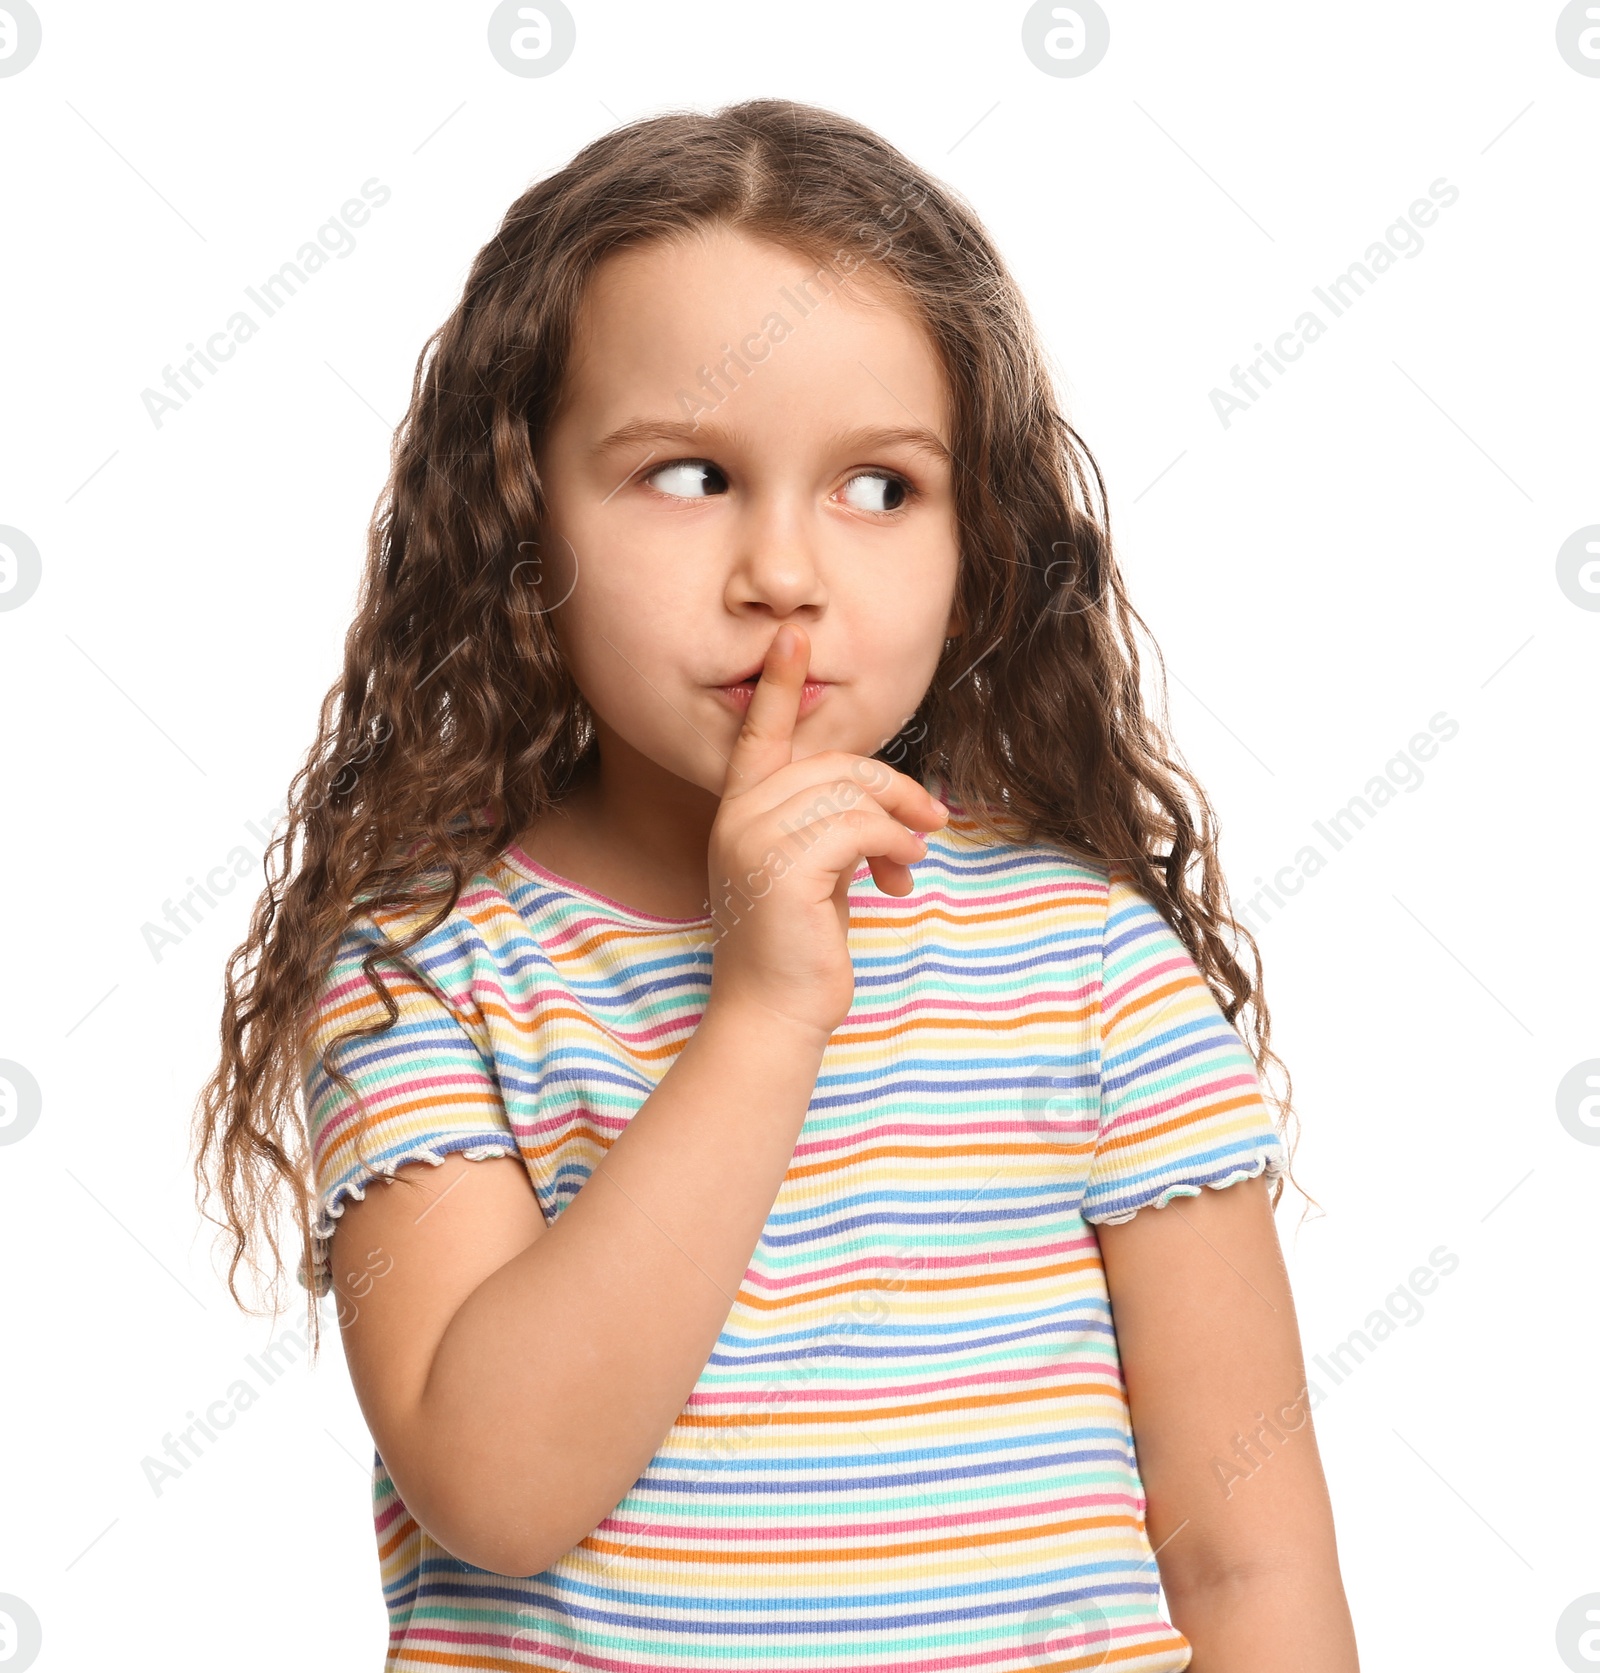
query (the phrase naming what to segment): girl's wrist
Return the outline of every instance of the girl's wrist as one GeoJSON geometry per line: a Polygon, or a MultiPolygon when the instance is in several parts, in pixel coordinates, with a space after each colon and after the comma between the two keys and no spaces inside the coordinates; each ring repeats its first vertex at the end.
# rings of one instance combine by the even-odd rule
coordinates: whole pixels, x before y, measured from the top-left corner
{"type": "Polygon", "coordinates": [[[833,1030],[780,1011],[749,995],[717,992],[714,988],[696,1030],[696,1038],[702,1035],[725,1039],[765,1057],[775,1050],[786,1056],[792,1051],[802,1061],[814,1058],[819,1065],[833,1030]]]}

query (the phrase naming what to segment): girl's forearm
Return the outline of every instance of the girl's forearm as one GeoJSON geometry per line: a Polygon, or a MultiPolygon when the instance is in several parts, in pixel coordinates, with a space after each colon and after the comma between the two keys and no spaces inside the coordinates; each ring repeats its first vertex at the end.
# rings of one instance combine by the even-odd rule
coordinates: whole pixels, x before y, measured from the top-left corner
{"type": "Polygon", "coordinates": [[[1194,1648],[1189,1673],[1360,1673],[1352,1618],[1338,1573],[1320,1563],[1221,1579],[1166,1596],[1172,1621],[1194,1648]]]}
{"type": "Polygon", "coordinates": [[[756,1009],[713,1004],[679,1057],[551,1228],[479,1286],[456,1311],[441,1340],[412,1421],[439,1455],[432,1475],[435,1534],[466,1560],[508,1575],[537,1573],[571,1549],[609,1514],[647,1465],[682,1410],[722,1330],[785,1174],[813,1091],[827,1037],[756,1009]]]}

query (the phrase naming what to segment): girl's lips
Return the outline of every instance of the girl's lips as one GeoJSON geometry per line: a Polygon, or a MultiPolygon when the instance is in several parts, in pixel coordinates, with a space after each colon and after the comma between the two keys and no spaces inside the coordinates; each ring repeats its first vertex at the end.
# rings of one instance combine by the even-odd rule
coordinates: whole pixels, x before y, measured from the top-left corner
{"type": "MultiPolygon", "coordinates": [[[[752,680],[713,688],[722,699],[738,712],[742,713],[747,710],[752,699],[757,681],[752,680]]],[[[831,688],[831,682],[806,681],[803,687],[798,713],[799,718],[813,710],[831,688]]]]}

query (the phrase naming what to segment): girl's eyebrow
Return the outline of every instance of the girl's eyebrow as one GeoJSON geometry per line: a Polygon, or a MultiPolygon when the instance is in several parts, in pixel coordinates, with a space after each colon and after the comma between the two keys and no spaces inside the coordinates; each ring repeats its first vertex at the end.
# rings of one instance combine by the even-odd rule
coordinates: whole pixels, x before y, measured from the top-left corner
{"type": "MultiPolygon", "coordinates": [[[[591,456],[599,457],[625,447],[631,449],[648,442],[664,442],[721,447],[749,446],[743,434],[714,425],[662,419],[633,419],[612,431],[591,448],[591,456]]],[[[867,427],[834,433],[826,442],[837,451],[868,452],[881,448],[904,447],[946,464],[954,462],[946,445],[935,432],[919,426],[893,427],[867,427]]]]}

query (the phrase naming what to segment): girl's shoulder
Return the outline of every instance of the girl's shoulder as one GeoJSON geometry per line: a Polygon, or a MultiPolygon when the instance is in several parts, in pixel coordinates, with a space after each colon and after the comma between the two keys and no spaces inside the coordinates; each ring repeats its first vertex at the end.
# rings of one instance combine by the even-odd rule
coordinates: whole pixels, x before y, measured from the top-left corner
{"type": "Polygon", "coordinates": [[[1129,876],[1126,867],[1046,838],[1028,836],[1021,822],[1004,803],[967,804],[951,797],[936,776],[928,778],[926,785],[950,810],[950,820],[943,830],[929,835],[930,853],[937,850],[946,862],[974,876],[1002,877],[1011,873],[1026,873],[1078,888],[1107,891],[1118,878],[1129,876]]]}
{"type": "Polygon", "coordinates": [[[347,958],[375,950],[397,954],[426,971],[472,963],[486,955],[515,956],[514,943],[526,940],[526,928],[514,901],[527,882],[507,856],[500,853],[467,877],[442,916],[448,873],[442,869],[426,872],[416,882],[416,900],[373,906],[370,900],[357,899],[355,912],[343,935],[340,951],[347,958]]]}
{"type": "Polygon", "coordinates": [[[1134,868],[1127,860],[1090,855],[1069,845],[1042,837],[1028,837],[1019,820],[1003,802],[972,806],[953,798],[935,774],[924,780],[925,786],[950,808],[951,818],[943,831],[929,835],[929,854],[917,869],[932,868],[941,885],[979,906],[999,906],[1015,915],[1027,907],[1029,916],[1069,914],[1078,932],[1092,931],[1108,948],[1130,937],[1167,943],[1176,938],[1159,903],[1138,885],[1134,868]]]}
{"type": "Polygon", "coordinates": [[[1126,869],[1047,838],[1029,838],[1003,805],[976,809],[944,797],[951,816],[944,829],[928,834],[928,854],[914,866],[918,886],[908,902],[923,898],[930,908],[964,925],[963,934],[982,934],[986,940],[1055,942],[1064,937],[1085,950],[1102,941],[1127,881],[1126,869]]]}

